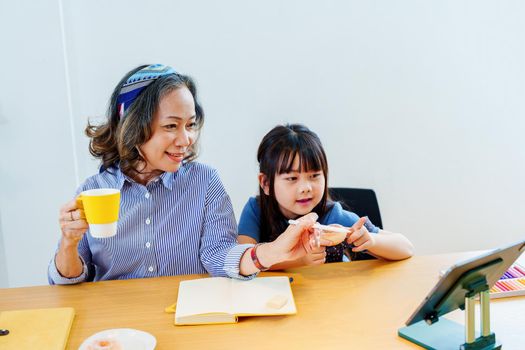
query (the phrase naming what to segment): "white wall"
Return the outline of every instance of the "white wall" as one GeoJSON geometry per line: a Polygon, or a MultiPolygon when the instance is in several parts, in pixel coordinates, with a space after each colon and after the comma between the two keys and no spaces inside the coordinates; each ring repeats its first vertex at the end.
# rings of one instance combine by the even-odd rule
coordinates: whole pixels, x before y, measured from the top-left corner
{"type": "MultiPolygon", "coordinates": [[[[8,287],[7,264],[6,260],[4,247],[2,230],[1,221],[0,222],[0,288],[4,288],[8,287]]],[[[1,219],[1,214],[0,217],[1,219]]]]}
{"type": "Polygon", "coordinates": [[[59,238],[58,208],[75,193],[74,157],[67,101],[67,95],[58,6],[56,1],[48,0],[35,2],[24,0],[2,3],[0,13],[0,64],[1,70],[0,103],[0,223],[7,269],[8,285],[12,287],[47,283],[46,270],[59,238]]]}
{"type": "MultiPolygon", "coordinates": [[[[123,74],[140,63],[163,62],[196,78],[207,117],[202,138],[201,160],[218,168],[238,215],[248,196],[257,192],[255,151],[262,136],[275,124],[287,122],[304,122],[321,136],[330,160],[330,186],[374,187],[379,197],[384,223],[389,230],[404,232],[415,244],[419,254],[488,248],[525,237],[525,225],[518,214],[525,209],[525,143],[524,139],[525,53],[525,5],[520,1],[335,1],[276,1],[257,2],[235,1],[157,1],[151,10],[140,1],[100,1],[64,3],[65,32],[76,151],[81,179],[93,174],[97,165],[87,153],[87,139],[82,136],[87,117],[103,116],[111,89],[123,74]]],[[[10,28],[20,26],[9,62],[35,63],[38,59],[18,50],[40,44],[38,55],[48,57],[52,72],[42,72],[43,63],[31,74],[58,76],[51,83],[54,88],[39,92],[41,101],[21,112],[14,109],[26,100],[27,88],[13,78],[15,88],[2,86],[0,105],[9,123],[1,124],[1,149],[10,151],[1,159],[2,219],[10,286],[42,283],[46,259],[51,256],[57,236],[56,211],[74,190],[74,166],[69,129],[64,70],[57,4],[45,1],[30,27],[17,24],[25,15],[16,11],[22,5],[8,4],[10,28]],[[25,263],[15,256],[20,250],[20,231],[41,244],[26,249],[41,258],[25,263]],[[52,163],[57,170],[34,186],[24,168],[42,169],[52,163]],[[28,202],[35,193],[48,194],[46,208],[28,202]],[[26,231],[19,228],[29,210],[39,212],[26,231]],[[47,140],[45,155],[29,159],[23,155],[42,147],[42,139],[47,140]],[[16,205],[3,199],[4,188],[17,200],[16,205]],[[28,129],[14,127],[21,119],[30,120],[28,129]],[[38,105],[38,115],[31,113],[38,105]]]]}

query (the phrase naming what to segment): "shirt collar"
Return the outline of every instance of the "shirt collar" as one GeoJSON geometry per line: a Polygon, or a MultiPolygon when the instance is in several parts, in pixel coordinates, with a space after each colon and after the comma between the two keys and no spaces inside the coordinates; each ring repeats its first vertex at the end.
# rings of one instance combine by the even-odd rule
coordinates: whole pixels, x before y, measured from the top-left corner
{"type": "Polygon", "coordinates": [[[122,190],[123,185],[126,180],[129,180],[126,175],[123,174],[120,168],[120,166],[116,166],[106,170],[107,171],[114,171],[116,176],[116,180],[117,188],[120,190],[122,190]]]}
{"type": "MultiPolygon", "coordinates": [[[[183,163],[179,169],[175,172],[165,172],[160,175],[158,179],[160,179],[162,183],[167,189],[172,190],[175,180],[182,171],[183,174],[186,170],[186,166],[185,168],[186,163],[183,163]]],[[[115,166],[117,167],[112,167],[112,171],[116,171],[117,184],[117,188],[121,190],[125,182],[136,183],[134,180],[126,175],[121,171],[120,166],[115,166]]]]}
{"type": "Polygon", "coordinates": [[[167,189],[172,190],[173,186],[174,178],[176,173],[168,172],[163,172],[165,173],[161,174],[159,178],[161,179],[163,184],[167,189]]]}

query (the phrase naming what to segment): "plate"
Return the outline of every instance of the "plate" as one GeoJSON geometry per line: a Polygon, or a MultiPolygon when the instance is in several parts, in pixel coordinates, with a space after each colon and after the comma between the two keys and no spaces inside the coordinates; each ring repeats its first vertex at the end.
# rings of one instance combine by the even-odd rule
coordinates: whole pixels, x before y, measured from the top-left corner
{"type": "Polygon", "coordinates": [[[135,329],[123,328],[118,329],[111,329],[102,331],[92,335],[85,340],[84,341],[79,348],[79,350],[111,349],[111,347],[95,347],[96,341],[106,340],[115,342],[119,344],[121,348],[115,347],[115,350],[153,350],[156,345],[156,338],[149,333],[135,329]]]}

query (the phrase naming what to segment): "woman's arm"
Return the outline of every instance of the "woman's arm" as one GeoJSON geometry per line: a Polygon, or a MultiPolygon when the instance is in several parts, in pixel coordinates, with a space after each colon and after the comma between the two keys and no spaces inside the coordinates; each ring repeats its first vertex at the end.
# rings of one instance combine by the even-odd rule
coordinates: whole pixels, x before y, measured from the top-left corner
{"type": "Polygon", "coordinates": [[[88,229],[88,225],[84,218],[82,210],[76,207],[76,200],[72,200],[61,208],[59,221],[61,226],[62,236],[58,251],[55,257],[55,262],[57,270],[63,277],[70,278],[80,277],[84,270],[83,265],[78,252],[78,245],[83,236],[88,229]]]}
{"type": "Polygon", "coordinates": [[[62,239],[60,243],[59,249],[55,257],[55,261],[56,267],[61,276],[68,278],[72,278],[79,277],[83,272],[83,266],[82,262],[78,253],[78,243],[68,242],[62,239]]]}
{"type": "MultiPolygon", "coordinates": [[[[283,270],[291,268],[304,266],[306,265],[303,261],[303,259],[299,259],[297,260],[289,261],[278,263],[274,265],[271,266],[269,270],[275,271],[276,270],[283,270]]],[[[320,264],[324,263],[324,261],[320,264]]]]}
{"type": "MultiPolygon", "coordinates": [[[[290,268],[305,266],[316,265],[320,265],[324,263],[326,259],[325,247],[323,246],[317,248],[313,248],[312,251],[307,254],[303,257],[295,260],[281,262],[273,265],[268,270],[282,270],[290,268]]],[[[238,235],[238,244],[257,244],[258,242],[253,238],[249,236],[245,235],[238,235]]]]}
{"type": "MultiPolygon", "coordinates": [[[[313,212],[299,219],[298,225],[290,225],[275,241],[258,245],[255,255],[261,265],[268,268],[280,263],[299,260],[309,254],[313,249],[311,242],[312,227],[317,219],[317,215],[313,212]]],[[[242,255],[239,268],[240,274],[247,276],[260,271],[256,266],[252,258],[252,251],[256,248],[249,248],[242,255]]]]}

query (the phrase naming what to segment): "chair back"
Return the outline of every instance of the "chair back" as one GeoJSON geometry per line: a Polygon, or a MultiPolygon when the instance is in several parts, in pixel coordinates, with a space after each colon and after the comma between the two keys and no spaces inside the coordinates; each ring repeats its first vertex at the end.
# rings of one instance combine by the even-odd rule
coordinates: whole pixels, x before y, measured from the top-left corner
{"type": "Polygon", "coordinates": [[[332,200],[341,202],[344,209],[356,213],[359,217],[367,216],[373,224],[381,229],[383,228],[378,202],[374,190],[370,189],[350,188],[337,187],[328,189],[332,200]]]}

